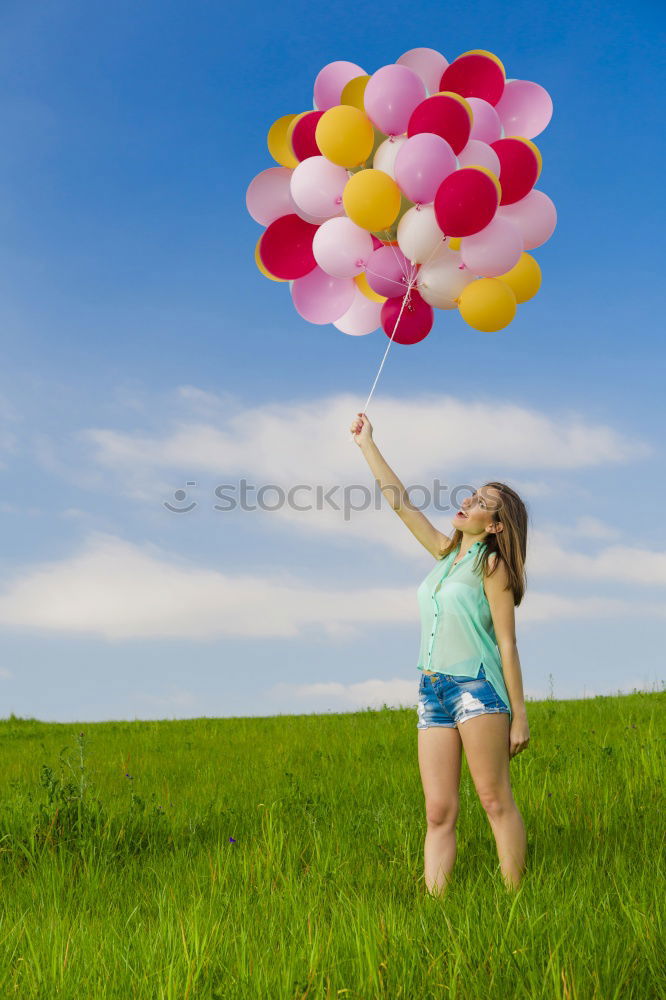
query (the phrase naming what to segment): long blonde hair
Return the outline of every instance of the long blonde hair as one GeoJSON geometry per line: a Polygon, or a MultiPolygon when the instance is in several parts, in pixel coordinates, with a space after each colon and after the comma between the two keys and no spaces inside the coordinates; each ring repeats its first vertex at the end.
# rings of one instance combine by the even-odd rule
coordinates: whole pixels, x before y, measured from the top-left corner
{"type": "MultiPolygon", "coordinates": [[[[513,590],[514,605],[519,606],[525,593],[527,584],[525,567],[528,521],[528,510],[522,499],[511,487],[504,483],[493,481],[484,485],[493,488],[499,493],[498,507],[493,512],[493,522],[502,521],[503,531],[486,533],[484,540],[486,544],[480,549],[480,557],[475,561],[474,569],[481,568],[483,576],[490,576],[496,571],[500,558],[506,566],[509,579],[509,589],[513,590]],[[488,561],[492,552],[496,552],[498,557],[492,569],[488,572],[488,561]]],[[[464,533],[456,527],[450,543],[443,552],[444,557],[460,545],[464,533]]]]}

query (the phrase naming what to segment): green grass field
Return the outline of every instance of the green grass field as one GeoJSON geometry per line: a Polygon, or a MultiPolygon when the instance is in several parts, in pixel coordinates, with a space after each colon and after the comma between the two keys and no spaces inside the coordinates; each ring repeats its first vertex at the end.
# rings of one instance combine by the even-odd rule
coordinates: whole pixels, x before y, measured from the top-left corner
{"type": "Polygon", "coordinates": [[[416,708],[337,714],[170,721],[53,724],[13,717],[0,721],[2,756],[0,842],[0,998],[96,1000],[100,998],[310,1000],[416,1000],[445,997],[454,1000],[649,1000],[666,997],[664,934],[664,691],[573,701],[528,701],[531,745],[511,762],[512,784],[528,836],[527,872],[516,894],[503,886],[491,829],[463,757],[457,864],[446,897],[426,896],[423,874],[424,804],[418,768],[416,708]]]}

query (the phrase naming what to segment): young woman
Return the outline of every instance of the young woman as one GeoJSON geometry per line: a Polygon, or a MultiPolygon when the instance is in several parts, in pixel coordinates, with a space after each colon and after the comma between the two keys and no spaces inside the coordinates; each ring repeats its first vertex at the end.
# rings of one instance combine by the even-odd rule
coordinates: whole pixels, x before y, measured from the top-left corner
{"type": "Polygon", "coordinates": [[[425,799],[427,826],[424,849],[424,873],[427,892],[437,896],[447,888],[456,857],[456,822],[459,809],[459,786],[463,746],[475,787],[494,834],[504,884],[510,889],[517,889],[525,868],[526,836],[522,818],[513,797],[509,772],[509,760],[529,744],[529,732],[515,632],[514,607],[520,604],[525,591],[525,559],[528,515],[524,503],[511,487],[499,482],[489,482],[463,501],[462,507],[452,519],[452,535],[442,533],[410,503],[402,483],[386,463],[372,437],[372,426],[366,414],[359,413],[349,428],[394,511],[437,561],[417,590],[422,629],[418,668],[422,671],[418,699],[418,758],[425,799]]]}

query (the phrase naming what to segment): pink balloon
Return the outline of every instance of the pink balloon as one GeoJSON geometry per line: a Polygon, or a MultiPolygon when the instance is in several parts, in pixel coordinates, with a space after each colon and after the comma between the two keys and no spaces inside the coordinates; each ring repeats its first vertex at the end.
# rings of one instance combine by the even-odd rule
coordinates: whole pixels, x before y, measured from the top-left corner
{"type": "Polygon", "coordinates": [[[293,213],[293,205],[290,193],[290,182],[293,171],[289,168],[282,166],[269,168],[261,172],[253,179],[248,187],[246,195],[246,203],[248,211],[252,218],[262,225],[267,226],[278,218],[293,213]]]}
{"type": "Polygon", "coordinates": [[[336,328],[349,335],[358,336],[367,335],[380,327],[381,323],[381,315],[382,303],[370,300],[356,288],[355,296],[351,306],[343,316],[333,324],[336,328]]]}
{"type": "Polygon", "coordinates": [[[496,216],[483,230],[462,239],[460,250],[462,263],[474,274],[486,277],[496,277],[509,271],[518,261],[523,250],[523,239],[519,228],[509,220],[496,216]]]}
{"type": "Polygon", "coordinates": [[[314,270],[304,276],[295,280],[291,290],[292,299],[298,313],[309,322],[320,325],[333,322],[341,318],[351,305],[357,287],[352,278],[339,278],[329,275],[316,265],[314,270]]]}
{"type": "Polygon", "coordinates": [[[458,162],[460,167],[473,166],[482,166],[492,171],[499,179],[500,167],[500,161],[498,156],[494,149],[486,143],[479,140],[470,139],[464,148],[458,155],[458,162]]]}
{"type": "Polygon", "coordinates": [[[416,204],[427,204],[432,202],[442,181],[457,168],[457,160],[449,143],[440,136],[432,133],[419,133],[406,140],[399,150],[394,163],[395,178],[407,198],[416,204]]]}
{"type": "Polygon", "coordinates": [[[408,67],[420,76],[429,94],[437,93],[440,89],[439,85],[443,73],[449,64],[445,57],[436,50],[429,48],[415,48],[406,52],[398,58],[397,63],[408,67]]]}
{"type": "Polygon", "coordinates": [[[406,291],[409,280],[415,276],[417,268],[412,265],[397,246],[382,246],[370,255],[366,268],[366,275],[369,286],[378,294],[390,298],[403,295],[406,291]]]}
{"type": "Polygon", "coordinates": [[[547,126],[551,119],[553,111],[553,102],[548,92],[541,86],[534,82],[516,79],[506,83],[503,94],[496,106],[497,111],[507,136],[520,136],[531,140],[541,133],[547,126]]]}
{"type": "Polygon", "coordinates": [[[520,229],[524,242],[524,249],[529,250],[539,247],[549,239],[555,229],[557,221],[557,214],[555,206],[551,199],[542,190],[532,189],[524,198],[514,203],[499,207],[498,216],[512,222],[520,229]]]}
{"type": "Polygon", "coordinates": [[[321,216],[312,216],[305,212],[297,206],[292,197],[291,202],[292,202],[291,213],[296,215],[303,220],[317,226],[321,224],[323,220],[321,216]]]}
{"type": "Polygon", "coordinates": [[[346,61],[335,61],[326,65],[317,75],[314,85],[314,105],[317,110],[325,111],[339,104],[342,91],[348,82],[358,76],[367,75],[365,70],[356,64],[346,61]]]}
{"type": "Polygon", "coordinates": [[[364,104],[366,113],[376,127],[388,136],[401,134],[406,132],[410,117],[415,108],[426,96],[425,86],[418,74],[406,66],[391,64],[378,69],[369,79],[364,94],[364,104]]]}
{"type": "Polygon", "coordinates": [[[311,156],[301,162],[291,173],[290,189],[293,200],[299,210],[322,220],[344,213],[342,197],[343,190],[349,179],[349,174],[345,168],[334,164],[322,156],[311,156]]]}
{"type": "Polygon", "coordinates": [[[373,246],[370,233],[358,226],[347,217],[327,219],[318,229],[313,239],[313,253],[318,265],[327,273],[339,278],[350,278],[362,273],[373,250],[373,246]]]}
{"type": "Polygon", "coordinates": [[[470,137],[488,144],[498,140],[501,136],[502,125],[496,109],[488,102],[480,98],[472,97],[465,98],[473,111],[473,120],[470,137]]]}

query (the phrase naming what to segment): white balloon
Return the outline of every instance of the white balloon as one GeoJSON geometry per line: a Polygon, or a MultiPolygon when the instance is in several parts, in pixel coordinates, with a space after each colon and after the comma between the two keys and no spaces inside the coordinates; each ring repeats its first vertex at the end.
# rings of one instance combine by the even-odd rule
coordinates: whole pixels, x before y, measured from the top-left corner
{"type": "Polygon", "coordinates": [[[401,148],[407,140],[407,136],[398,136],[387,138],[377,149],[373,161],[373,168],[381,170],[389,175],[395,180],[394,167],[396,156],[401,148]]]}
{"type": "Polygon", "coordinates": [[[453,253],[447,247],[444,235],[438,225],[435,217],[434,204],[411,207],[403,216],[398,225],[397,232],[397,241],[400,249],[410,262],[421,264],[440,253],[453,253]]]}
{"type": "Polygon", "coordinates": [[[463,290],[476,276],[466,268],[460,269],[460,255],[451,251],[450,255],[438,256],[431,262],[422,266],[419,272],[419,277],[417,289],[424,300],[433,307],[444,309],[453,309],[458,307],[455,300],[459,297],[463,290]]]}

